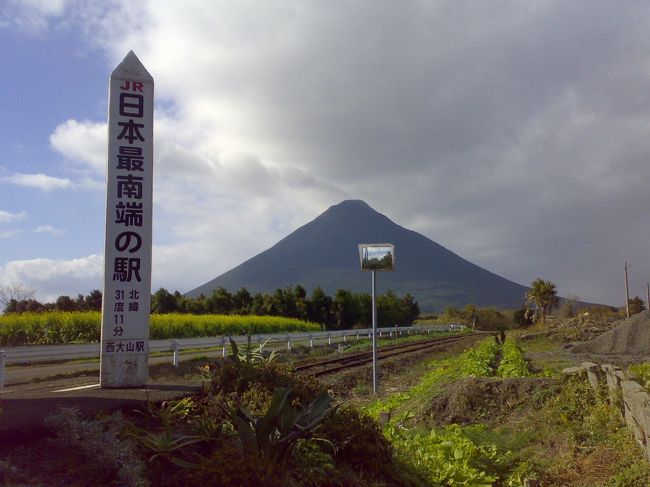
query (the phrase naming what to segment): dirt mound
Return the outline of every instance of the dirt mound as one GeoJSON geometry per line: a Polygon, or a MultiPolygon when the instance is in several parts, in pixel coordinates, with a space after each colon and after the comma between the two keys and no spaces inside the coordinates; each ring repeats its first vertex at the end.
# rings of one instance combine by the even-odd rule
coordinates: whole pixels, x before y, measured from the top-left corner
{"type": "Polygon", "coordinates": [[[583,343],[577,344],[570,348],[571,353],[582,353],[624,355],[650,355],[650,311],[644,311],[634,315],[631,318],[618,322],[616,326],[609,331],[593,339],[583,343]]]}
{"type": "Polygon", "coordinates": [[[500,420],[516,412],[539,407],[549,396],[558,392],[557,380],[543,378],[465,378],[444,385],[441,390],[432,397],[425,414],[429,423],[437,425],[452,424],[470,424],[480,422],[489,424],[500,420]]]}

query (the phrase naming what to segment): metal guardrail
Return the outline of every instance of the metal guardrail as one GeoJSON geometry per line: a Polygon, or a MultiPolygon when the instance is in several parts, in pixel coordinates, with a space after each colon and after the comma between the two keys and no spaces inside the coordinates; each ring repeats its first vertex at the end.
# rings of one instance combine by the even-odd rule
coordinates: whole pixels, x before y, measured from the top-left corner
{"type": "MultiPolygon", "coordinates": [[[[100,352],[100,343],[91,343],[89,344],[38,345],[10,347],[4,347],[6,364],[45,362],[91,358],[99,358],[100,352]]],[[[256,334],[251,336],[251,344],[260,345],[265,343],[274,344],[280,343],[285,344],[289,350],[292,343],[301,342],[308,343],[313,347],[315,342],[325,340],[330,344],[333,339],[341,339],[345,342],[351,339],[371,338],[372,334],[372,328],[365,329],[335,330],[316,332],[303,332],[268,334],[256,334]]],[[[224,356],[230,345],[229,338],[233,339],[237,344],[245,344],[248,340],[247,334],[237,336],[228,336],[151,340],[149,342],[149,352],[174,352],[176,363],[180,350],[197,349],[222,348],[224,356]]],[[[395,327],[377,328],[378,337],[395,336],[401,336],[411,334],[425,334],[444,331],[462,330],[465,326],[456,324],[448,325],[395,327]]]]}

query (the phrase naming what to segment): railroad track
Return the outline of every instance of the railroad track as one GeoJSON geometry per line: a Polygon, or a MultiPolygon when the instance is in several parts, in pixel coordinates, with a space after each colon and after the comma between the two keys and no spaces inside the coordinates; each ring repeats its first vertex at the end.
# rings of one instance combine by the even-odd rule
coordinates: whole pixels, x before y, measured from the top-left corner
{"type": "MultiPolygon", "coordinates": [[[[340,357],[310,363],[298,364],[295,368],[296,372],[304,373],[316,377],[322,376],[337,372],[346,369],[362,366],[372,362],[372,351],[341,355],[340,357]]],[[[378,349],[378,360],[380,360],[399,355],[420,351],[455,343],[459,343],[470,339],[474,339],[479,335],[490,336],[495,334],[490,332],[476,332],[469,334],[455,335],[382,347],[378,349]]]]}

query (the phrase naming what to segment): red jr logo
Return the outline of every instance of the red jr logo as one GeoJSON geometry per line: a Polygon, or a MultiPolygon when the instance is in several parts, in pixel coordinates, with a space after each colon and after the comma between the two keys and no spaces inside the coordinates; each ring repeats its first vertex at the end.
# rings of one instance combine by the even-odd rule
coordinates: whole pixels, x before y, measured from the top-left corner
{"type": "Polygon", "coordinates": [[[124,85],[119,87],[120,89],[124,91],[143,92],[143,83],[138,81],[134,81],[124,80],[124,85]]]}

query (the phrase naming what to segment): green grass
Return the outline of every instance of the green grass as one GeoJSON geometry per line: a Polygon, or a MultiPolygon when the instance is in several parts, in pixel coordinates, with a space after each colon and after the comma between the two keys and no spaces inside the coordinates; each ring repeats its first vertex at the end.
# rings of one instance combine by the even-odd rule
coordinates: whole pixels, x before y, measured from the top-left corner
{"type": "MultiPolygon", "coordinates": [[[[98,342],[100,338],[101,312],[45,312],[2,315],[0,319],[0,346],[12,346],[38,344],[54,344],[98,342]]],[[[269,316],[162,314],[151,315],[150,338],[157,339],[211,336],[252,334],[303,331],[320,331],[320,325],[292,318],[269,316]]]]}
{"type": "MultiPolygon", "coordinates": [[[[415,386],[406,391],[390,395],[372,403],[365,408],[366,413],[377,420],[380,412],[390,412],[390,419],[383,431],[391,443],[399,459],[422,474],[430,485],[504,486],[520,487],[526,477],[541,480],[543,485],[565,485],[574,487],[588,485],[628,487],[650,485],[650,469],[635,441],[621,419],[618,409],[592,390],[586,380],[566,379],[558,383],[559,391],[539,389],[539,398],[533,395],[527,407],[518,410],[510,417],[505,416],[490,426],[477,423],[464,426],[454,424],[443,427],[423,426],[420,414],[432,396],[444,389],[445,385],[467,376],[526,377],[532,375],[522,349],[512,341],[499,348],[492,340],[485,340],[475,347],[455,357],[431,362],[430,368],[415,386]]],[[[637,376],[650,378],[650,363],[630,368],[637,376]]]]}
{"type": "Polygon", "coordinates": [[[650,363],[641,363],[628,366],[627,370],[631,375],[633,379],[637,381],[640,385],[644,386],[648,390],[650,390],[650,363]]]}

